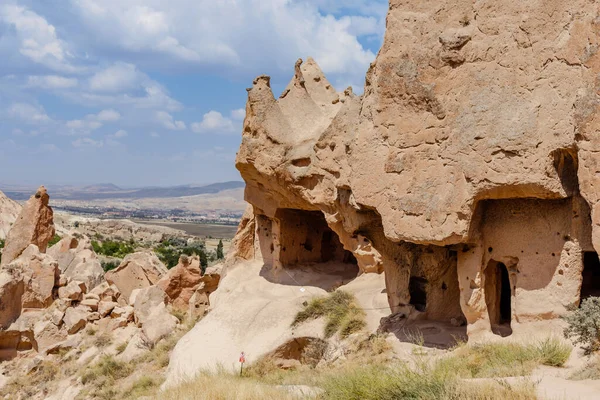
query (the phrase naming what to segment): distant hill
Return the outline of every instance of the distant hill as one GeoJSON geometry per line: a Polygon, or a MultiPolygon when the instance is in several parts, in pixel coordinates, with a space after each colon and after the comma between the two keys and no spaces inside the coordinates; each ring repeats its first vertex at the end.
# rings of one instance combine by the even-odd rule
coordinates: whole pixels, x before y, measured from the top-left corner
{"type": "MultiPolygon", "coordinates": [[[[170,187],[152,187],[136,189],[122,189],[115,185],[111,184],[105,184],[93,185],[80,188],[76,188],[70,187],[65,190],[55,189],[48,187],[52,198],[64,200],[91,200],[114,199],[166,198],[185,197],[205,194],[214,194],[226,190],[243,188],[246,183],[239,181],[230,181],[228,182],[216,183],[202,186],[192,185],[186,185],[170,187]]],[[[10,198],[14,200],[27,200],[32,194],[32,190],[6,190],[4,193],[10,198]]]]}
{"type": "Polygon", "coordinates": [[[109,184],[103,184],[93,185],[87,186],[83,188],[83,191],[88,192],[116,192],[124,190],[113,184],[107,183],[109,184]]]}

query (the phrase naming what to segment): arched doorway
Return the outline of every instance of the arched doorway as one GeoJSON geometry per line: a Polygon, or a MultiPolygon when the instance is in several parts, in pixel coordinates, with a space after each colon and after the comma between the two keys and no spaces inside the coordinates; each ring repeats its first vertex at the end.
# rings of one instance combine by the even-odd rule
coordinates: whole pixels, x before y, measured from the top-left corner
{"type": "Polygon", "coordinates": [[[484,285],[485,299],[492,330],[495,334],[505,337],[513,333],[510,326],[512,317],[512,292],[509,273],[505,264],[492,260],[488,264],[484,272],[484,277],[485,281],[484,285]]]}

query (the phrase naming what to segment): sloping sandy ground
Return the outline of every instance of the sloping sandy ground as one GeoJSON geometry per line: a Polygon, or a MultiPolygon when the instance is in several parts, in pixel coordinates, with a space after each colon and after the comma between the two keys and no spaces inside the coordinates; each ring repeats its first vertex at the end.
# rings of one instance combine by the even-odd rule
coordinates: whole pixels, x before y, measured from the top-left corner
{"type": "Polygon", "coordinates": [[[234,371],[239,370],[238,358],[241,352],[245,351],[247,363],[251,363],[291,339],[306,336],[323,337],[323,321],[312,321],[292,330],[291,325],[297,312],[302,309],[302,303],[340,287],[354,293],[363,307],[367,309],[376,309],[376,314],[367,316],[369,328],[376,328],[380,315],[386,315],[387,301],[383,304],[386,295],[382,292],[383,282],[380,276],[364,275],[356,279],[348,274],[347,267],[342,264],[325,264],[288,270],[271,271],[258,262],[249,262],[238,265],[227,273],[219,288],[211,297],[212,311],[185,336],[178,343],[172,354],[164,387],[168,387],[190,378],[202,370],[213,370],[219,367],[234,371]],[[344,285],[353,280],[350,285],[344,285]]]}

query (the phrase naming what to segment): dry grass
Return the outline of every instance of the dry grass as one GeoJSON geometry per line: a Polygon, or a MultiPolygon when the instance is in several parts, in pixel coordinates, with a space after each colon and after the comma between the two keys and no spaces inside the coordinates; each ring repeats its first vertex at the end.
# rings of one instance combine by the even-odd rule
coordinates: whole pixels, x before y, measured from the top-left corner
{"type": "Polygon", "coordinates": [[[393,400],[397,399],[442,400],[499,400],[503,399],[520,400],[530,400],[537,399],[535,392],[535,384],[528,382],[510,385],[501,381],[481,382],[470,382],[459,379],[453,370],[444,368],[443,365],[422,363],[415,368],[411,368],[404,364],[377,364],[347,368],[327,375],[319,386],[325,389],[325,393],[322,397],[323,400],[393,400]]]}
{"type": "Polygon", "coordinates": [[[51,361],[44,361],[26,376],[20,375],[10,380],[0,391],[0,396],[4,399],[30,398],[40,392],[45,393],[50,392],[56,382],[56,378],[61,375],[58,363],[51,361]]]}
{"type": "Polygon", "coordinates": [[[96,347],[101,348],[105,347],[111,344],[112,342],[112,338],[110,334],[108,333],[103,333],[103,334],[96,336],[94,342],[93,342],[96,347]]]}
{"type": "Polygon", "coordinates": [[[167,390],[156,395],[155,399],[166,400],[181,400],[185,399],[204,400],[263,400],[267,399],[288,400],[297,399],[284,391],[273,386],[262,383],[252,379],[244,378],[240,378],[233,375],[222,373],[216,375],[206,374],[201,374],[195,379],[172,389],[167,390]]]}
{"type": "Polygon", "coordinates": [[[140,397],[150,395],[157,390],[160,382],[156,379],[149,376],[142,376],[133,383],[130,388],[123,393],[119,398],[128,399],[136,399],[140,397]]]}
{"type": "Polygon", "coordinates": [[[570,345],[557,338],[552,337],[535,343],[525,344],[510,342],[487,343],[476,345],[463,345],[456,349],[452,355],[439,361],[438,367],[454,371],[459,376],[463,378],[485,378],[519,376],[529,375],[537,365],[545,365],[557,367],[563,366],[570,356],[572,349],[570,345]]]}
{"type": "Polygon", "coordinates": [[[325,297],[313,298],[304,309],[297,314],[293,322],[292,326],[296,326],[308,320],[326,317],[325,334],[326,337],[331,337],[339,332],[340,336],[344,338],[363,329],[366,325],[364,311],[357,305],[354,296],[346,292],[338,290],[325,297]]]}
{"type": "Polygon", "coordinates": [[[117,355],[123,352],[127,348],[128,342],[123,342],[116,346],[117,355]]]}

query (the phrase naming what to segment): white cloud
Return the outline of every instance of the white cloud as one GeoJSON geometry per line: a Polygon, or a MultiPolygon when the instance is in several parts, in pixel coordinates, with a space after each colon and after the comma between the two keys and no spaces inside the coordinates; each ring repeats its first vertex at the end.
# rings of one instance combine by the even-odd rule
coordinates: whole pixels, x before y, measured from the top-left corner
{"type": "Polygon", "coordinates": [[[69,135],[89,135],[93,131],[98,129],[104,125],[100,122],[92,119],[85,119],[83,120],[71,120],[66,122],[65,125],[67,129],[66,133],[69,135]]]}
{"type": "Polygon", "coordinates": [[[246,110],[242,108],[243,109],[238,109],[231,111],[231,117],[233,120],[237,120],[240,121],[244,120],[246,114],[246,110]]]}
{"type": "Polygon", "coordinates": [[[47,143],[45,144],[41,144],[35,153],[52,153],[60,151],[60,149],[55,144],[51,144],[47,143]]]}
{"type": "Polygon", "coordinates": [[[166,129],[173,130],[185,130],[187,125],[182,121],[176,121],[169,113],[162,111],[158,111],[155,115],[157,121],[163,125],[166,129]]]}
{"type": "Polygon", "coordinates": [[[333,0],[255,0],[233,1],[195,0],[174,0],[168,3],[158,0],[105,0],[101,2],[89,0],[71,0],[81,19],[80,26],[99,41],[98,45],[137,56],[138,60],[152,60],[153,65],[160,65],[168,67],[197,66],[219,67],[225,73],[284,71],[288,73],[292,70],[294,61],[300,56],[313,56],[327,74],[340,75],[335,77],[348,81],[361,81],[375,54],[361,45],[357,36],[383,34],[383,20],[387,6],[385,1],[344,1],[338,7],[333,0]],[[326,12],[339,12],[342,8],[363,16],[338,17],[326,12]],[[260,20],[260,30],[255,26],[260,20]]]}
{"type": "Polygon", "coordinates": [[[34,137],[39,135],[40,133],[40,131],[36,129],[33,129],[26,132],[21,129],[17,128],[15,129],[13,129],[12,134],[16,136],[25,136],[34,137]]]}
{"type": "Polygon", "coordinates": [[[118,138],[123,138],[128,136],[128,135],[127,131],[123,130],[120,130],[114,133],[113,137],[118,138]]]}
{"type": "Polygon", "coordinates": [[[27,84],[28,87],[35,87],[45,89],[67,89],[75,87],[78,85],[78,79],[74,78],[68,78],[60,76],[54,75],[48,75],[44,76],[29,76],[27,84]]]}
{"type": "Polygon", "coordinates": [[[55,27],[49,23],[45,18],[32,11],[24,7],[12,4],[0,5],[0,22],[11,27],[15,36],[14,43],[18,44],[18,52],[25,57],[37,63],[52,69],[69,72],[73,72],[78,70],[70,64],[69,59],[71,55],[66,47],[66,43],[58,38],[55,27]]]}
{"type": "Polygon", "coordinates": [[[161,136],[156,132],[151,132],[150,135],[152,138],[157,138],[161,136]]]}
{"type": "MultiPolygon", "coordinates": [[[[202,117],[202,121],[193,123],[191,126],[192,131],[196,133],[232,133],[236,131],[236,126],[230,118],[224,117],[219,111],[209,111],[202,117]]],[[[236,117],[239,117],[239,110],[234,110],[231,114],[236,117]]]]}
{"type": "Polygon", "coordinates": [[[28,123],[35,124],[42,124],[47,123],[51,121],[50,117],[45,113],[44,109],[40,106],[34,106],[30,104],[26,103],[14,103],[8,110],[8,115],[13,118],[21,120],[28,123]]]}
{"type": "Polygon", "coordinates": [[[118,121],[121,117],[120,113],[116,111],[113,109],[105,109],[107,110],[102,110],[96,117],[98,121],[113,122],[118,121]]]}
{"type": "Polygon", "coordinates": [[[116,63],[115,64],[103,70],[98,72],[91,77],[89,81],[89,86],[92,91],[97,92],[125,92],[138,86],[142,77],[134,64],[116,63]]]}
{"type": "Polygon", "coordinates": [[[88,114],[82,119],[66,121],[65,126],[67,129],[66,133],[69,135],[88,135],[92,132],[102,127],[106,123],[117,122],[121,117],[120,113],[112,109],[101,110],[98,114],[88,114]]]}
{"type": "Polygon", "coordinates": [[[101,141],[97,141],[90,138],[79,138],[72,142],[72,145],[77,148],[99,148],[103,147],[103,142],[101,141]]]}

